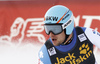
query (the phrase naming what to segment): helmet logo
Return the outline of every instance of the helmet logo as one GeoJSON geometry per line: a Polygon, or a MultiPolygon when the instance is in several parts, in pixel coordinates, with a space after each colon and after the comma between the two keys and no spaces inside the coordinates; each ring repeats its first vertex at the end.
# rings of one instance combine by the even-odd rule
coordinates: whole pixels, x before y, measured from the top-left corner
{"type": "Polygon", "coordinates": [[[65,13],[60,19],[57,23],[58,23],[62,20],[65,15],[66,15],[67,11],[65,13]]]}
{"type": "Polygon", "coordinates": [[[57,21],[58,19],[58,17],[50,16],[46,16],[45,20],[48,21],[57,21]]]}
{"type": "Polygon", "coordinates": [[[73,21],[71,20],[70,20],[61,26],[63,26],[63,30],[64,29],[69,25],[71,25],[69,24],[73,21]]]}
{"type": "Polygon", "coordinates": [[[68,21],[65,21],[67,22],[62,25],[63,29],[64,29],[68,26],[73,22],[73,14],[68,21]]]}
{"type": "Polygon", "coordinates": [[[68,26],[71,22],[71,20],[69,20],[64,26],[64,27],[68,26]]]}
{"type": "Polygon", "coordinates": [[[69,14],[65,16],[62,20],[62,21],[68,17],[69,15],[69,14]]]}

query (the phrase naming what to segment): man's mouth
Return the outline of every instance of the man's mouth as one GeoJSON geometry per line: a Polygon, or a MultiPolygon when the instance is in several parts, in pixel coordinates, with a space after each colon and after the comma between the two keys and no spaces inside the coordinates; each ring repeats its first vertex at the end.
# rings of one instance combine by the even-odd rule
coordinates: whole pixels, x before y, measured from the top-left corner
{"type": "Polygon", "coordinates": [[[56,41],[58,39],[54,39],[53,37],[52,41],[56,41]]]}

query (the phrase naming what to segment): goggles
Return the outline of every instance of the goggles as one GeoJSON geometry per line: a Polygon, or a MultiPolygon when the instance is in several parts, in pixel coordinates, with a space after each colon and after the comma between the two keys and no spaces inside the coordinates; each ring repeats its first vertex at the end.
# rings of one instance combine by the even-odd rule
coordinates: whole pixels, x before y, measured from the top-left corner
{"type": "Polygon", "coordinates": [[[66,23],[62,24],[63,23],[55,24],[45,24],[44,27],[46,34],[49,35],[51,31],[54,35],[60,34],[67,26],[68,26],[72,23],[73,17],[72,15],[71,17],[66,23]]]}
{"type": "Polygon", "coordinates": [[[63,24],[45,24],[44,27],[46,34],[49,35],[51,31],[54,35],[60,34],[63,30],[62,25],[63,24]]]}

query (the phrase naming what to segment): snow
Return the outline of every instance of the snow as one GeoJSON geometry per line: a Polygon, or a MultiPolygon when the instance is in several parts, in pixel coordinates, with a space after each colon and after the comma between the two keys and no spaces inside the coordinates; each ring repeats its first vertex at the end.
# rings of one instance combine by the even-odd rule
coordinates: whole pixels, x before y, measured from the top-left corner
{"type": "MultiPolygon", "coordinates": [[[[2,44],[0,42],[0,64],[38,64],[38,52],[42,45],[43,44],[30,44],[30,43],[22,45],[16,45],[18,46],[14,45],[12,45],[6,44],[8,45],[2,44]]],[[[99,49],[97,48],[95,48],[94,52],[96,59],[98,63],[99,64],[100,64],[100,60],[99,62],[100,56],[100,51],[96,51],[99,49]]]]}
{"type": "Polygon", "coordinates": [[[0,45],[0,64],[38,64],[38,52],[42,45],[36,44],[32,45],[34,44],[26,44],[24,45],[17,46],[13,45],[15,46],[4,45],[0,45]]]}

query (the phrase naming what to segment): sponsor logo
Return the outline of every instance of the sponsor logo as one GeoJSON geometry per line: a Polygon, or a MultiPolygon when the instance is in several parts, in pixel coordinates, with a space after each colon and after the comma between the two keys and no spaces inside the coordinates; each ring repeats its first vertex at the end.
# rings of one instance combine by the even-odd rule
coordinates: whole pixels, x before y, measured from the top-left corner
{"type": "Polygon", "coordinates": [[[67,27],[71,22],[71,20],[68,21],[68,22],[64,24],[64,27],[67,27]]]}
{"type": "Polygon", "coordinates": [[[45,20],[48,21],[57,21],[58,19],[58,17],[50,16],[46,16],[45,20]]]}
{"type": "Polygon", "coordinates": [[[88,59],[91,55],[92,53],[92,49],[91,51],[88,45],[89,44],[84,44],[86,43],[82,44],[83,45],[79,47],[80,54],[77,59],[74,53],[68,53],[68,55],[63,58],[60,58],[56,57],[57,62],[54,64],[67,64],[65,63],[74,64],[79,64],[84,61],[88,59]]]}
{"type": "Polygon", "coordinates": [[[69,15],[68,13],[62,20],[62,21],[66,19],[69,15]]]}
{"type": "Polygon", "coordinates": [[[54,47],[53,47],[49,49],[48,50],[50,56],[57,54],[56,53],[56,51],[54,47]]]}
{"type": "Polygon", "coordinates": [[[85,46],[85,43],[83,44],[82,45],[79,49],[80,50],[80,54],[85,54],[90,51],[88,50],[90,49],[87,43],[85,46]]]}
{"type": "Polygon", "coordinates": [[[81,43],[82,42],[84,41],[88,39],[86,37],[83,32],[82,34],[78,35],[78,37],[81,43]]]}

